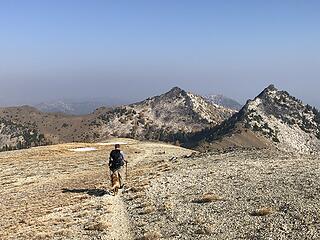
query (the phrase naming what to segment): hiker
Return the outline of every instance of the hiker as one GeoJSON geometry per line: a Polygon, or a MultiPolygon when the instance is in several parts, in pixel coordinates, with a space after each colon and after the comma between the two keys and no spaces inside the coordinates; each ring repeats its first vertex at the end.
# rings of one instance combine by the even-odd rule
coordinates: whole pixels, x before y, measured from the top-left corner
{"type": "Polygon", "coordinates": [[[123,188],[124,186],[124,166],[125,162],[127,165],[127,160],[126,162],[125,157],[123,151],[120,150],[120,144],[115,144],[115,149],[110,152],[109,163],[109,167],[111,172],[110,176],[114,173],[118,173],[119,177],[120,184],[120,188],[123,188]]]}

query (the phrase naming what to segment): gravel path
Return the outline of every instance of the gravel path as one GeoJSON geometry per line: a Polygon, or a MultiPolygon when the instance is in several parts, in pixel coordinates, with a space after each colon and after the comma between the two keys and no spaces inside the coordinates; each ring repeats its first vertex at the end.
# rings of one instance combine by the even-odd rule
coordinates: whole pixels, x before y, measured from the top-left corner
{"type": "Polygon", "coordinates": [[[110,229],[109,228],[109,233],[106,239],[119,240],[132,240],[134,239],[133,235],[131,231],[131,225],[128,218],[128,214],[125,206],[122,200],[120,195],[116,196],[111,198],[113,199],[109,202],[113,204],[113,211],[109,217],[112,221],[112,225],[110,229]]]}

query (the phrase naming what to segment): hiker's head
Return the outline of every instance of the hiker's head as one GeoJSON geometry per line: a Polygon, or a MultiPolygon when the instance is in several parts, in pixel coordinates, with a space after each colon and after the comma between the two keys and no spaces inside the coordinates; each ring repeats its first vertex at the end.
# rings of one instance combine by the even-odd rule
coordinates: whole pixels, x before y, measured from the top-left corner
{"type": "Polygon", "coordinates": [[[115,149],[120,149],[120,144],[115,144],[115,149]]]}

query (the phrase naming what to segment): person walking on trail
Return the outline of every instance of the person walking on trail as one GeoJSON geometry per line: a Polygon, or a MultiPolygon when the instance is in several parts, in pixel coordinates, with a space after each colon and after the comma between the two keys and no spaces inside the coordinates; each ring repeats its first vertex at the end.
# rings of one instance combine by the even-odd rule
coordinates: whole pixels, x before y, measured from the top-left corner
{"type": "Polygon", "coordinates": [[[115,144],[115,149],[110,152],[109,163],[109,167],[111,172],[110,176],[114,173],[118,173],[120,184],[120,188],[123,188],[124,186],[124,165],[127,164],[127,160],[126,162],[124,152],[120,150],[120,144],[115,144]]]}

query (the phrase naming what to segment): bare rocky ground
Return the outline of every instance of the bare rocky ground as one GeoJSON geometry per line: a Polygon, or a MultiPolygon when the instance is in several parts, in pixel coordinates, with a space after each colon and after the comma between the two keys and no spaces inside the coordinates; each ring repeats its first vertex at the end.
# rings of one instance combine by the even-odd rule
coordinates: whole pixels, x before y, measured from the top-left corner
{"type": "Polygon", "coordinates": [[[174,146],[158,143],[142,142],[126,139],[121,140],[129,143],[123,147],[130,162],[126,190],[115,197],[108,194],[109,184],[106,156],[113,146],[93,144],[67,144],[0,153],[0,183],[1,187],[0,198],[0,239],[181,239],[320,239],[320,157],[263,150],[239,150],[223,153],[202,154],[174,146]],[[77,147],[95,147],[98,151],[86,152],[72,152],[67,149],[77,147]]]}
{"type": "Polygon", "coordinates": [[[170,169],[157,178],[150,179],[149,186],[139,192],[126,200],[131,202],[129,209],[131,220],[136,226],[135,233],[141,237],[144,232],[146,239],[154,239],[146,236],[160,236],[165,239],[320,239],[320,164],[319,157],[290,154],[265,150],[243,151],[238,151],[222,154],[206,154],[174,159],[168,163],[170,169]],[[138,198],[141,194],[144,197],[138,198]]]}

